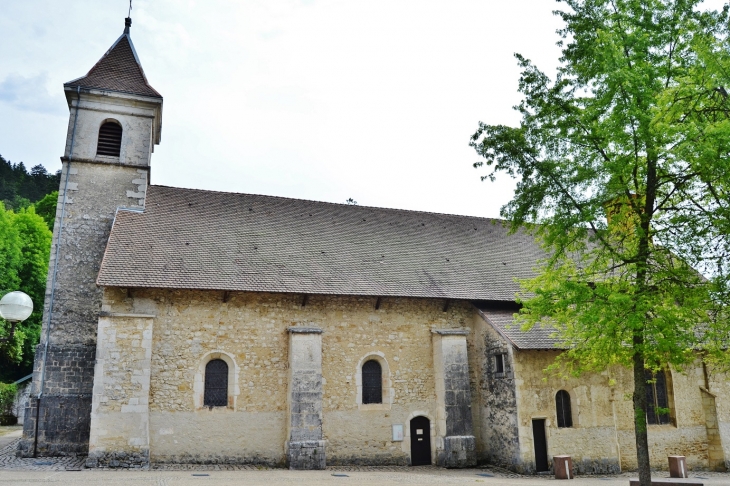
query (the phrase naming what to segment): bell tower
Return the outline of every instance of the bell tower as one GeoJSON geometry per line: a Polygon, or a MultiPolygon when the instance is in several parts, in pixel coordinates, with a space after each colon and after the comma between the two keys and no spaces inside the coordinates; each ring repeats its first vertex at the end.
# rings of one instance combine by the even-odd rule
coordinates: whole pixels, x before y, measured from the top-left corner
{"type": "Polygon", "coordinates": [[[61,177],[44,306],[43,326],[40,343],[36,350],[32,391],[26,412],[19,454],[25,457],[88,454],[88,447],[98,318],[101,312],[101,292],[95,283],[115,213],[121,210],[144,211],[153,145],[160,144],[163,98],[148,82],[130,36],[131,18],[126,18],[124,32],[86,75],[63,84],[70,113],[61,177]]]}

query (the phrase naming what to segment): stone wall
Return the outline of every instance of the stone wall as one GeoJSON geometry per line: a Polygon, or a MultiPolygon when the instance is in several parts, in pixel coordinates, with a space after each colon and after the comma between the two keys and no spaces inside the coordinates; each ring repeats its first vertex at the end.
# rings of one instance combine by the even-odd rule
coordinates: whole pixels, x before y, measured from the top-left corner
{"type": "MultiPolygon", "coordinates": [[[[106,96],[97,91],[93,93],[82,92],[80,96],[79,115],[76,121],[76,129],[73,152],[75,160],[95,161],[105,163],[116,163],[129,166],[149,167],[151,153],[153,152],[153,131],[155,127],[156,118],[162,114],[158,112],[162,99],[156,102],[131,95],[121,95],[106,96]],[[104,121],[114,120],[122,126],[123,131],[120,157],[96,156],[99,130],[104,121]]],[[[71,97],[72,106],[67,132],[65,156],[69,156],[73,130],[76,101],[76,92],[71,97]]]]}
{"type": "Polygon", "coordinates": [[[97,353],[91,415],[91,432],[89,442],[89,455],[87,464],[91,466],[133,467],[149,464],[149,404],[150,366],[152,346],[152,316],[136,314],[104,315],[99,319],[97,353]]]}
{"type": "Polygon", "coordinates": [[[321,337],[322,329],[317,327],[293,326],[288,329],[290,335],[288,352],[289,358],[287,441],[286,446],[289,469],[319,470],[326,468],[326,447],[322,431],[323,416],[322,411],[322,387],[323,383],[322,368],[322,342],[321,337]]]}
{"type": "Polygon", "coordinates": [[[46,290],[41,341],[36,353],[31,395],[35,400],[41,394],[39,410],[36,401],[27,410],[23,438],[20,449],[23,455],[33,454],[34,450],[46,454],[85,454],[88,450],[89,413],[91,403],[98,317],[101,306],[101,290],[96,285],[96,279],[117,208],[143,209],[145,199],[152,142],[153,121],[158,114],[156,104],[117,96],[83,94],[76,117],[76,96],[72,100],[67,141],[63,161],[46,290]],[[121,157],[95,157],[99,126],[108,118],[118,119],[124,127],[121,157]],[[45,375],[42,379],[44,345],[50,324],[49,351],[45,375]],[[38,445],[35,440],[36,415],[40,409],[38,445]],[[76,133],[71,137],[75,121],[76,133]],[[73,155],[70,141],[73,137],[73,155]]]}
{"type": "MultiPolygon", "coordinates": [[[[632,373],[628,370],[617,368],[601,373],[587,373],[578,378],[565,379],[547,375],[543,370],[558,356],[556,351],[526,351],[514,352],[519,424],[521,462],[520,470],[530,472],[534,467],[534,448],[531,425],[532,418],[546,418],[548,457],[565,454],[573,456],[573,463],[579,473],[604,473],[635,469],[637,465],[633,423],[633,411],[631,398],[633,391],[632,373]],[[573,422],[573,428],[557,428],[555,397],[558,390],[565,390],[570,394],[573,422]]],[[[702,380],[701,366],[690,366],[682,373],[672,370],[669,381],[672,425],[649,425],[648,430],[652,468],[668,469],[667,455],[686,455],[689,469],[708,469],[707,445],[708,441],[700,387],[702,380]]]]}
{"type": "Polygon", "coordinates": [[[474,467],[477,461],[475,437],[473,431],[472,399],[471,394],[469,364],[466,338],[468,330],[438,329],[433,331],[434,370],[436,384],[437,414],[437,433],[439,437],[436,446],[437,464],[446,467],[474,467]]]}
{"type": "Polygon", "coordinates": [[[19,446],[19,455],[29,457],[34,455],[47,456],[83,455],[87,453],[93,379],[93,370],[95,359],[95,347],[85,344],[49,345],[43,396],[38,400],[37,389],[45,349],[42,344],[37,347],[34,365],[34,373],[30,399],[25,410],[23,436],[19,446]],[[35,441],[36,423],[38,418],[38,439],[35,441]]]}
{"type": "Polygon", "coordinates": [[[431,329],[467,329],[472,323],[473,309],[469,303],[453,302],[445,313],[443,300],[383,298],[376,309],[376,298],[301,295],[122,289],[105,289],[103,310],[110,313],[155,314],[150,369],[149,415],[150,457],[152,461],[237,462],[284,464],[288,409],[288,328],[294,326],[322,328],[322,435],[327,444],[327,464],[406,464],[410,456],[408,428],[410,418],[423,414],[433,422],[437,414],[431,329]],[[227,353],[239,369],[238,385],[240,389],[233,406],[212,409],[196,406],[195,375],[201,363],[212,352],[227,353]],[[374,407],[357,403],[357,365],[374,354],[387,361],[393,401],[374,407]],[[392,442],[392,424],[402,424],[406,433],[405,441],[392,442]]]}
{"type": "Polygon", "coordinates": [[[25,414],[25,409],[28,407],[32,382],[30,381],[26,381],[19,384],[17,393],[12,408],[12,412],[18,419],[18,425],[23,425],[23,422],[25,414]]]}
{"type": "Polygon", "coordinates": [[[479,411],[476,430],[479,437],[478,444],[479,462],[494,464],[515,470],[519,469],[522,462],[519,445],[517,419],[517,406],[514,369],[512,356],[513,348],[488,324],[481,317],[474,315],[473,339],[480,341],[478,345],[474,345],[478,352],[472,353],[473,359],[478,361],[477,365],[472,365],[472,369],[479,370],[478,391],[479,403],[476,407],[479,411]],[[504,373],[498,374],[495,369],[495,358],[498,354],[504,356],[504,373]]]}
{"type": "Polygon", "coordinates": [[[723,457],[724,469],[730,470],[730,398],[730,380],[727,373],[714,369],[711,365],[706,368],[705,390],[714,396],[715,414],[719,436],[720,446],[723,457]]]}

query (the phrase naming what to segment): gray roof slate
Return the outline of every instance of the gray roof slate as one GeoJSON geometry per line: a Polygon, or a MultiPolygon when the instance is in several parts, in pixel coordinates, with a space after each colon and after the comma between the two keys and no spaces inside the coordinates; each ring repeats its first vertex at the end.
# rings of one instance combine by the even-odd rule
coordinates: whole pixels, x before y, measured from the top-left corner
{"type": "Polygon", "coordinates": [[[539,350],[560,349],[566,349],[559,344],[559,339],[554,336],[556,329],[547,325],[543,327],[536,325],[528,331],[522,331],[519,325],[515,323],[514,317],[516,310],[491,309],[487,306],[477,305],[479,315],[483,318],[490,324],[503,336],[518,349],[524,350],[531,349],[539,350]]]}
{"type": "Polygon", "coordinates": [[[141,213],[120,211],[115,219],[97,281],[102,286],[165,288],[351,295],[418,297],[476,300],[513,301],[518,287],[515,279],[530,277],[543,252],[532,236],[522,231],[509,235],[505,222],[492,219],[328,203],[277,197],[176,188],[151,185],[148,189],[145,212],[141,213]]]}

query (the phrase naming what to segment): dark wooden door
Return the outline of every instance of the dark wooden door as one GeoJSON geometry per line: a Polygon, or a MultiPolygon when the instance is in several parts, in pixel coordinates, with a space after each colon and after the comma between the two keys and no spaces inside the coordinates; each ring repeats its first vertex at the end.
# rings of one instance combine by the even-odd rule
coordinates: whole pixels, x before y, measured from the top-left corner
{"type": "Polygon", "coordinates": [[[412,419],[410,423],[411,447],[411,462],[412,466],[427,465],[431,464],[430,428],[430,422],[428,418],[421,416],[412,419]]]}
{"type": "Polygon", "coordinates": [[[536,469],[536,472],[549,471],[547,449],[545,426],[545,419],[533,419],[532,424],[534,444],[536,469]]]}

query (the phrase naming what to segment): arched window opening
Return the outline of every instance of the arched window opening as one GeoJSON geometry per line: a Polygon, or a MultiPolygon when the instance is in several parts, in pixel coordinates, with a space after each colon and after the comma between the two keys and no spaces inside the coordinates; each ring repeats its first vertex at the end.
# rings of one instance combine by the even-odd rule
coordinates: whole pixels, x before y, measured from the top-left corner
{"type": "Polygon", "coordinates": [[[228,366],[225,361],[219,359],[215,359],[208,362],[205,369],[204,394],[204,406],[209,407],[219,407],[228,405],[228,366]]]}
{"type": "Polygon", "coordinates": [[[380,364],[375,360],[369,360],[362,365],[362,404],[382,403],[382,369],[380,364]]]}
{"type": "Polygon", "coordinates": [[[647,402],[647,408],[646,415],[648,424],[659,425],[670,423],[669,402],[669,397],[667,387],[667,381],[665,373],[662,370],[655,374],[648,370],[645,371],[647,402]]]}
{"type": "Polygon", "coordinates": [[[123,130],[121,126],[117,123],[109,121],[102,124],[99,130],[97,149],[97,155],[119,157],[123,130]]]}
{"type": "Polygon", "coordinates": [[[559,428],[573,427],[570,397],[568,392],[564,390],[559,390],[556,395],[557,424],[559,428]]]}

